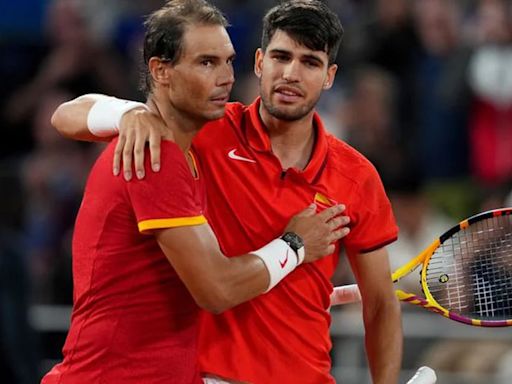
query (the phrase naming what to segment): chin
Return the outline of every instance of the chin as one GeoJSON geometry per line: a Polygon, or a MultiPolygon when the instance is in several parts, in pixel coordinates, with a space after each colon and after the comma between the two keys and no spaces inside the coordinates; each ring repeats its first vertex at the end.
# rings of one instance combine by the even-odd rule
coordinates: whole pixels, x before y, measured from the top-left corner
{"type": "Polygon", "coordinates": [[[208,120],[216,120],[221,118],[224,117],[225,113],[225,108],[220,109],[222,110],[213,111],[204,115],[204,117],[208,120]]]}
{"type": "Polygon", "coordinates": [[[274,117],[281,120],[288,121],[294,121],[302,119],[305,115],[309,114],[305,108],[287,108],[275,107],[270,109],[269,110],[270,114],[274,117]]]}

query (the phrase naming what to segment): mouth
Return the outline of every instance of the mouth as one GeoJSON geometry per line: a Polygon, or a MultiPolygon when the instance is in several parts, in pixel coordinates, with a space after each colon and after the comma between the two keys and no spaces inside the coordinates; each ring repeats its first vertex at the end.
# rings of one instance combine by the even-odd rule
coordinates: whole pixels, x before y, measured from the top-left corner
{"type": "Polygon", "coordinates": [[[223,106],[229,101],[229,93],[225,93],[227,94],[223,94],[212,97],[210,100],[213,104],[223,106]]]}
{"type": "Polygon", "coordinates": [[[281,100],[285,102],[294,102],[298,100],[304,96],[301,90],[295,87],[288,86],[286,85],[279,85],[274,88],[274,92],[278,97],[281,100]]]}

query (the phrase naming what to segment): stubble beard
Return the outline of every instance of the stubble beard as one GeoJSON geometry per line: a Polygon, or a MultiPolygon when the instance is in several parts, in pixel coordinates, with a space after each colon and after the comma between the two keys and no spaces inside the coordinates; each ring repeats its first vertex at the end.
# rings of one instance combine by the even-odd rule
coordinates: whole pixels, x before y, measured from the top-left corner
{"type": "MultiPolygon", "coordinates": [[[[290,122],[299,120],[303,118],[307,115],[313,110],[316,105],[318,98],[307,104],[302,106],[299,106],[291,110],[286,110],[282,109],[275,105],[271,102],[270,98],[263,94],[263,91],[261,94],[261,99],[264,107],[268,112],[271,116],[277,119],[290,122]]],[[[261,88],[261,84],[260,82],[260,90],[261,88]]]]}

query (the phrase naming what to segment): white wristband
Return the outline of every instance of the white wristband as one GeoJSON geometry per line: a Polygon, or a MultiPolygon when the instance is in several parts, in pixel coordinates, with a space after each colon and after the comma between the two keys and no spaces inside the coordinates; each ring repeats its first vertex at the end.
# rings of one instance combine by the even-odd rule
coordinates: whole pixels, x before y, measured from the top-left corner
{"type": "Polygon", "coordinates": [[[144,103],[114,98],[116,97],[105,97],[97,100],[93,105],[88,114],[87,121],[87,127],[92,134],[98,137],[109,137],[118,133],[121,120],[124,114],[129,111],[136,108],[143,108],[149,111],[149,109],[144,103]]]}
{"type": "Polygon", "coordinates": [[[261,258],[265,265],[270,275],[270,282],[268,287],[265,292],[269,291],[283,279],[287,275],[295,269],[298,264],[298,259],[296,254],[290,246],[282,239],[279,238],[272,241],[256,251],[249,252],[261,258]]]}

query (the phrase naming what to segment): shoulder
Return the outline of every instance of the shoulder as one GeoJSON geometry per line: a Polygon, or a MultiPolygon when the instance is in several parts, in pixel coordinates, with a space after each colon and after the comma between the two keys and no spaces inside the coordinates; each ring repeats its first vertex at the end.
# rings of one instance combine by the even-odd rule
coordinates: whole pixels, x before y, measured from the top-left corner
{"type": "Polygon", "coordinates": [[[374,165],[362,154],[357,150],[345,142],[331,134],[327,132],[328,152],[328,159],[327,166],[333,171],[338,173],[345,178],[351,179],[353,182],[358,183],[368,178],[378,177],[378,173],[374,165]]]}
{"type": "MultiPolygon", "coordinates": [[[[176,160],[186,162],[185,157],[183,152],[180,148],[175,142],[168,140],[162,140],[161,145],[161,153],[162,159],[166,158],[170,158],[176,160]]],[[[146,147],[146,151],[149,155],[149,149],[150,148],[146,147]]]]}
{"type": "MultiPolygon", "coordinates": [[[[174,142],[167,140],[163,140],[161,143],[161,167],[160,172],[156,173],[152,172],[146,172],[147,176],[150,175],[156,176],[154,182],[158,182],[162,177],[168,180],[173,180],[184,179],[188,182],[190,182],[192,177],[190,171],[185,155],[179,146],[174,142]]],[[[149,148],[146,147],[146,152],[144,160],[145,162],[145,169],[151,169],[149,148]]]]}

